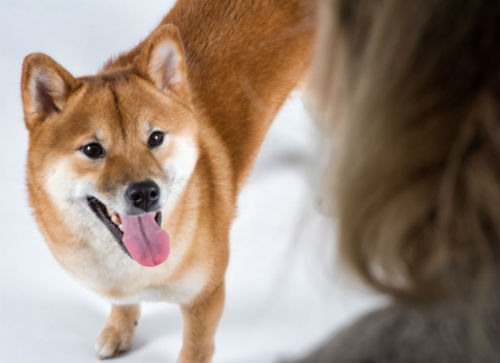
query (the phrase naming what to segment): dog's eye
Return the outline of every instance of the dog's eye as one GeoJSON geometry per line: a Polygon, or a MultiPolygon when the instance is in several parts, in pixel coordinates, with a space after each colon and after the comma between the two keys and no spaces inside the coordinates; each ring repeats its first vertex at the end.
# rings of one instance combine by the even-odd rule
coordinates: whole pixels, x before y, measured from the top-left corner
{"type": "Polygon", "coordinates": [[[105,155],[105,150],[101,144],[94,142],[82,146],[80,150],[88,157],[92,159],[96,159],[103,158],[105,155]]]}
{"type": "Polygon", "coordinates": [[[159,146],[163,143],[165,134],[163,133],[165,132],[158,131],[154,131],[149,137],[148,142],[148,146],[151,148],[155,148],[159,146]]]}

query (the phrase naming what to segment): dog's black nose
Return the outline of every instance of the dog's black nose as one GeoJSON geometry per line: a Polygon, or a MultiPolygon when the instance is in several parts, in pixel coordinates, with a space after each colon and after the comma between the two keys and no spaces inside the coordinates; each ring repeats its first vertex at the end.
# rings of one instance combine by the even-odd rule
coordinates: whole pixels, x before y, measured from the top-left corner
{"type": "Polygon", "coordinates": [[[145,212],[151,211],[158,207],[158,202],[160,198],[160,189],[158,185],[153,181],[148,179],[143,181],[131,184],[127,189],[125,193],[126,199],[135,207],[145,212]]]}

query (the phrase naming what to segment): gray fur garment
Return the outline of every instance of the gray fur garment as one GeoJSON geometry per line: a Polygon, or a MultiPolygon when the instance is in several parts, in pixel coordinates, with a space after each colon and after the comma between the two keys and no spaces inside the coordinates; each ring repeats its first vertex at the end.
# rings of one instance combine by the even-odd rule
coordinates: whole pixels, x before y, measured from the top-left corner
{"type": "Polygon", "coordinates": [[[288,361],[288,363],[397,363],[445,363],[500,362],[500,300],[497,294],[497,298],[488,300],[488,306],[483,305],[481,318],[467,302],[446,301],[429,305],[411,305],[394,304],[367,314],[328,339],[314,351],[301,359],[288,361]]]}

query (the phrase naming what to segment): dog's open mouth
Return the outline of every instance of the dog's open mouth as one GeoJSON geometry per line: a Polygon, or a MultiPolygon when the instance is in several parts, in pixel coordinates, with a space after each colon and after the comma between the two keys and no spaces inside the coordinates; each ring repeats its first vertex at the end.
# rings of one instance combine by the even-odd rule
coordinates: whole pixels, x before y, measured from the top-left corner
{"type": "Polygon", "coordinates": [[[169,236],[165,231],[161,229],[161,212],[147,213],[140,215],[120,215],[106,207],[106,205],[94,197],[88,196],[87,201],[90,208],[108,229],[124,251],[133,259],[143,266],[155,266],[165,261],[169,254],[170,248],[169,236]]]}

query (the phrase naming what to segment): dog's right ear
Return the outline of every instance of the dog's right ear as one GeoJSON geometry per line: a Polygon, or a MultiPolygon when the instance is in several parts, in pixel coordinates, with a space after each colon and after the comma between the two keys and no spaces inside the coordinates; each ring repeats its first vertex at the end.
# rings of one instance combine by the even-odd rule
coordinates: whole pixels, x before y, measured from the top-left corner
{"type": "Polygon", "coordinates": [[[50,116],[61,111],[65,106],[69,95],[78,87],[79,83],[72,75],[50,57],[44,54],[38,53],[34,53],[25,57],[22,68],[21,91],[26,127],[31,131],[44,121],[50,116]]]}

